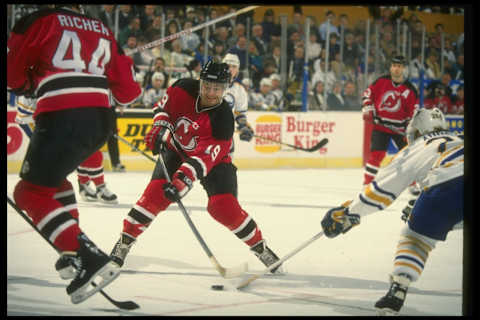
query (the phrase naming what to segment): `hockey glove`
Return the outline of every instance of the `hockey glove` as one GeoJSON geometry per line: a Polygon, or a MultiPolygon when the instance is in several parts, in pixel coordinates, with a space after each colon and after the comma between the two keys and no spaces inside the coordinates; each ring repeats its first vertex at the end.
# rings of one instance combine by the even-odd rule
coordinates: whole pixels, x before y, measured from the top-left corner
{"type": "Polygon", "coordinates": [[[415,204],[415,202],[417,198],[412,198],[414,199],[409,200],[407,206],[402,210],[402,214],[401,219],[406,223],[407,223],[411,215],[411,213],[415,204]]]}
{"type": "Polygon", "coordinates": [[[323,230],[326,236],[330,238],[333,238],[337,236],[341,233],[345,233],[355,226],[360,223],[360,215],[356,214],[350,214],[348,206],[352,201],[346,201],[342,206],[330,209],[326,214],[322,220],[321,223],[323,230]]]}
{"type": "Polygon", "coordinates": [[[252,137],[253,139],[254,132],[252,128],[247,124],[245,125],[239,125],[239,127],[238,128],[240,132],[239,136],[240,140],[247,141],[251,141],[252,137]]]}
{"type": "Polygon", "coordinates": [[[181,172],[174,174],[174,178],[172,181],[165,184],[163,186],[165,197],[174,202],[178,201],[185,196],[192,187],[193,181],[181,172]]]}
{"type": "Polygon", "coordinates": [[[364,105],[362,109],[363,115],[363,119],[366,121],[373,121],[374,119],[375,113],[375,109],[373,105],[364,105]]]}
{"type": "Polygon", "coordinates": [[[154,155],[159,154],[160,148],[169,145],[176,149],[174,144],[171,130],[167,121],[156,121],[153,125],[151,130],[147,133],[144,140],[147,147],[151,150],[154,155]]]}

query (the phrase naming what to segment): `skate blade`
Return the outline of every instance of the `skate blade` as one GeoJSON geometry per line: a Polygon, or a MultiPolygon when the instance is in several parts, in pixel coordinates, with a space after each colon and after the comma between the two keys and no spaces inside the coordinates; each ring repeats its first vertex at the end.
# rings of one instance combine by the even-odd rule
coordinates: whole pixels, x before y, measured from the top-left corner
{"type": "Polygon", "coordinates": [[[83,286],[71,294],[71,303],[76,304],[81,303],[108,285],[117,278],[120,274],[120,269],[114,265],[109,263],[102,268],[98,271],[95,274],[88,283],[83,286]],[[101,281],[97,284],[87,291],[87,290],[96,277],[101,277],[101,281]]]}

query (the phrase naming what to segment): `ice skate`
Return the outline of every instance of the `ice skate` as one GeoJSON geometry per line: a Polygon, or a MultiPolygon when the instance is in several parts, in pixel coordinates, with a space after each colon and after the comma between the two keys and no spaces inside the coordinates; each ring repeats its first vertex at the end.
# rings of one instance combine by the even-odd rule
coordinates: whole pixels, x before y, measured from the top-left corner
{"type": "Polygon", "coordinates": [[[55,264],[55,268],[58,273],[63,280],[73,279],[76,275],[76,271],[78,268],[78,262],[79,264],[77,253],[72,251],[65,251],[59,257],[55,264]]]}
{"type": "Polygon", "coordinates": [[[391,286],[387,294],[375,303],[375,307],[378,315],[382,316],[391,315],[397,315],[402,307],[406,297],[407,292],[410,279],[407,275],[403,274],[395,275],[390,277],[391,286]]]}
{"type": "Polygon", "coordinates": [[[111,262],[110,258],[91,241],[83,233],[78,236],[80,247],[77,253],[78,259],[78,267],[75,278],[72,281],[66,288],[68,296],[70,295],[72,303],[75,304],[82,302],[109,284],[119,276],[120,270],[116,265],[111,262]],[[95,285],[90,284],[98,278],[99,278],[100,282],[95,282],[95,285]]]}
{"type": "MultiPolygon", "coordinates": [[[[279,260],[278,256],[267,246],[265,240],[261,240],[256,244],[249,249],[254,252],[254,253],[266,267],[268,267],[273,264],[279,260]]],[[[270,272],[276,274],[283,274],[285,273],[283,269],[281,263],[280,265],[271,270],[270,272]]]]}
{"type": "Polygon", "coordinates": [[[125,166],[123,164],[119,163],[111,168],[115,172],[126,172],[125,166]]]}
{"type": "Polygon", "coordinates": [[[103,185],[97,186],[97,188],[96,195],[99,200],[105,203],[110,204],[118,204],[118,201],[117,196],[108,189],[105,184],[101,184],[103,185]]]}
{"type": "Polygon", "coordinates": [[[111,260],[115,263],[120,267],[122,267],[124,263],[126,257],[130,249],[133,245],[136,240],[133,238],[127,235],[122,233],[120,238],[115,245],[110,255],[111,260]]]}
{"type": "Polygon", "coordinates": [[[79,193],[82,199],[83,200],[89,202],[98,201],[97,195],[94,189],[89,186],[88,183],[84,184],[83,184],[79,182],[79,193]]]}

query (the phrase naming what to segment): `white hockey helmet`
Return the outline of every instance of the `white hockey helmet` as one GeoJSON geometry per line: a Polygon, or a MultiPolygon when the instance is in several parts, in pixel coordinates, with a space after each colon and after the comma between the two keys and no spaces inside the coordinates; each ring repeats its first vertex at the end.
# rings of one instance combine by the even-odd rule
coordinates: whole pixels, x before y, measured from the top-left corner
{"type": "Polygon", "coordinates": [[[237,55],[235,54],[227,53],[223,59],[222,62],[227,64],[229,65],[240,66],[240,61],[237,55]]]}
{"type": "Polygon", "coordinates": [[[446,120],[444,115],[441,110],[437,108],[429,109],[421,108],[417,109],[408,126],[406,131],[408,143],[412,143],[417,138],[426,134],[437,131],[448,130],[448,124],[446,120]]]}

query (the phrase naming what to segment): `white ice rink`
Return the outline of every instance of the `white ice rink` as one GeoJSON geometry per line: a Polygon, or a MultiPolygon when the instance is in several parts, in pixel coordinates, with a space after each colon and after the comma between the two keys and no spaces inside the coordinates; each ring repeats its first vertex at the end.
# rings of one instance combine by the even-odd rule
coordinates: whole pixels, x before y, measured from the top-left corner
{"type": "MultiPolygon", "coordinates": [[[[68,281],[61,280],[53,268],[58,254],[7,204],[7,316],[104,316],[131,315],[144,316],[364,316],[375,315],[373,304],[388,291],[388,280],[400,231],[404,224],[399,216],[410,195],[406,190],[388,210],[370,215],[362,220],[361,225],[334,239],[322,237],[283,264],[288,274],[281,276],[264,276],[240,292],[234,288],[240,279],[223,279],[214,268],[176,205],[161,213],[140,237],[128,256],[120,277],[104,290],[113,298],[120,301],[133,300],[141,307],[134,311],[123,311],[116,308],[98,293],[79,305],[73,305],[65,290],[68,281]],[[212,291],[211,285],[224,284],[226,291],[212,291]]],[[[320,231],[320,221],[329,207],[337,206],[353,197],[360,191],[363,175],[362,169],[286,169],[282,170],[239,170],[239,200],[244,209],[255,219],[270,247],[282,257],[320,231]]],[[[421,278],[410,287],[401,315],[433,316],[462,315],[462,266],[463,230],[449,232],[446,242],[439,242],[430,255],[421,278]]],[[[123,220],[148,183],[151,173],[128,172],[116,173],[106,172],[105,177],[108,187],[119,196],[119,205],[82,202],[77,193],[81,229],[101,248],[109,254],[121,231],[123,220]]],[[[220,264],[228,268],[248,261],[250,272],[260,272],[265,268],[242,241],[208,215],[205,208],[208,199],[201,185],[195,182],[195,187],[183,200],[195,225],[220,264]]],[[[11,196],[19,175],[7,174],[7,195],[11,196]]],[[[71,174],[69,178],[77,190],[76,174],[71,174]]]]}

